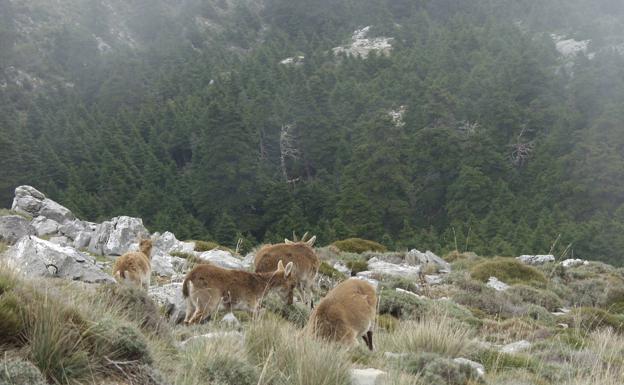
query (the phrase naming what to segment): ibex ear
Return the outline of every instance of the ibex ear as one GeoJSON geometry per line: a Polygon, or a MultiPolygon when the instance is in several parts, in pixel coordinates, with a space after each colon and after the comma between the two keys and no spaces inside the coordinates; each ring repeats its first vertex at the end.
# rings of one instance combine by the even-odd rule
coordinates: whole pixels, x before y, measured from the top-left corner
{"type": "Polygon", "coordinates": [[[284,243],[287,244],[292,244],[295,242],[288,240],[290,239],[285,238],[284,243]]]}
{"type": "Polygon", "coordinates": [[[289,277],[292,271],[293,267],[293,262],[290,262],[286,265],[285,270],[285,277],[289,277]]]}
{"type": "Polygon", "coordinates": [[[313,246],[316,240],[316,235],[314,236],[307,241],[306,242],[307,245],[311,247],[313,246]]]}
{"type": "Polygon", "coordinates": [[[284,267],[282,260],[280,260],[278,261],[277,270],[279,272],[284,271],[285,268],[284,267]]]}

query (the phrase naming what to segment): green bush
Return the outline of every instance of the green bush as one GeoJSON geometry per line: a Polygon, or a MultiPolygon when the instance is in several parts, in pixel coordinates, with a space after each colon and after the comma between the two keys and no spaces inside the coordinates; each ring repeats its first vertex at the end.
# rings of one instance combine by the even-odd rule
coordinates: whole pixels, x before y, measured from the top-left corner
{"type": "Polygon", "coordinates": [[[212,241],[208,241],[194,240],[195,246],[194,250],[197,252],[202,252],[209,251],[215,249],[226,251],[233,253],[233,252],[234,251],[229,248],[212,241]]]}
{"type": "Polygon", "coordinates": [[[383,290],[379,296],[379,314],[388,314],[399,319],[420,319],[431,307],[430,302],[407,293],[402,293],[392,290],[383,290]]]}
{"type": "Polygon", "coordinates": [[[284,303],[282,299],[275,295],[268,295],[263,301],[263,307],[299,327],[304,327],[309,318],[310,310],[308,305],[298,302],[288,305],[284,303]]]}
{"type": "Polygon", "coordinates": [[[255,368],[243,359],[230,355],[218,355],[211,360],[204,362],[200,370],[202,375],[209,383],[221,385],[237,384],[240,385],[254,385],[258,383],[258,375],[255,368]]]}
{"type": "Polygon", "coordinates": [[[495,258],[495,259],[484,261],[474,266],[470,271],[473,278],[486,283],[491,276],[495,277],[508,284],[526,283],[529,284],[545,284],[547,280],[543,273],[531,266],[528,266],[512,258],[495,258]]]}
{"type": "Polygon", "coordinates": [[[398,361],[400,368],[410,373],[421,375],[423,383],[434,385],[467,385],[474,381],[478,381],[479,376],[475,369],[466,364],[460,364],[450,359],[442,357],[436,354],[422,352],[424,353],[413,354],[398,361]]]}
{"type": "Polygon", "coordinates": [[[568,285],[571,290],[571,295],[569,299],[571,305],[581,307],[590,307],[601,306],[604,300],[607,289],[607,283],[605,279],[597,278],[590,278],[572,282],[568,285]]]}
{"type": "Polygon", "coordinates": [[[326,262],[324,261],[320,264],[318,273],[321,274],[330,278],[334,279],[338,279],[338,280],[346,278],[344,274],[337,270],[326,262]]]}
{"type": "Polygon", "coordinates": [[[473,311],[476,309],[488,315],[506,318],[517,315],[518,305],[521,302],[519,298],[513,296],[505,292],[498,292],[492,289],[487,288],[480,292],[460,292],[453,295],[453,300],[459,304],[467,307],[473,311]]]}
{"type": "Polygon", "coordinates": [[[0,385],[46,385],[46,382],[42,374],[36,366],[29,362],[18,359],[6,359],[0,361],[0,385]]]}
{"type": "Polygon", "coordinates": [[[107,285],[100,285],[96,290],[96,300],[102,301],[112,307],[120,309],[123,315],[129,320],[138,323],[145,331],[163,335],[167,333],[167,326],[166,322],[162,316],[158,307],[144,290],[126,285],[109,284],[107,285]]]}
{"type": "Polygon", "coordinates": [[[564,322],[584,332],[589,332],[598,329],[608,327],[612,328],[617,332],[624,332],[624,316],[611,314],[603,309],[590,307],[582,307],[580,308],[576,308],[564,316],[564,322]]]}
{"type": "Polygon", "coordinates": [[[336,241],[332,244],[340,250],[344,252],[362,253],[368,251],[382,252],[386,252],[387,248],[379,243],[369,240],[358,238],[349,238],[344,240],[336,241]]]}
{"type": "Polygon", "coordinates": [[[398,319],[389,314],[379,314],[376,321],[378,327],[389,332],[393,332],[398,327],[399,323],[398,319]]]}
{"type": "Polygon", "coordinates": [[[24,324],[23,320],[24,316],[24,307],[21,300],[13,293],[7,293],[0,295],[0,344],[4,344],[17,342],[24,330],[24,324]]]}
{"type": "Polygon", "coordinates": [[[362,271],[367,271],[368,269],[368,265],[367,261],[359,260],[352,260],[346,262],[346,266],[351,270],[351,274],[354,275],[362,271]]]}
{"type": "Polygon", "coordinates": [[[130,324],[116,320],[112,318],[105,318],[92,325],[84,334],[85,341],[93,355],[103,360],[108,359],[116,361],[136,361],[140,363],[148,364],[152,362],[147,346],[147,342],[141,333],[130,324]]]}
{"type": "Polygon", "coordinates": [[[526,285],[514,285],[509,290],[510,294],[517,296],[522,299],[522,301],[538,305],[551,311],[555,311],[563,306],[563,302],[561,298],[554,293],[548,290],[537,289],[526,285]]]}
{"type": "Polygon", "coordinates": [[[616,286],[608,289],[606,296],[604,305],[609,312],[620,314],[624,314],[624,286],[616,286]]]}

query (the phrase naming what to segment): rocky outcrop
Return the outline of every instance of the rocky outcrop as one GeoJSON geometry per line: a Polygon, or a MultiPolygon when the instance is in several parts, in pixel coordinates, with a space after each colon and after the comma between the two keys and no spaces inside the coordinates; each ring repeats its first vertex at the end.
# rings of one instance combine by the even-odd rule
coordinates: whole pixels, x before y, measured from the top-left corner
{"type": "Polygon", "coordinates": [[[36,234],[36,229],[30,224],[28,220],[21,216],[17,215],[0,216],[0,241],[10,244],[13,244],[23,237],[28,235],[32,235],[36,234]]]}
{"type": "Polygon", "coordinates": [[[494,277],[490,277],[486,285],[487,286],[497,291],[503,291],[508,290],[510,286],[494,277]]]}
{"type": "Polygon", "coordinates": [[[505,345],[499,350],[504,353],[512,354],[520,352],[525,351],[531,348],[531,343],[525,340],[521,340],[516,342],[505,345]]]}
{"type": "Polygon", "coordinates": [[[481,378],[485,375],[485,369],[484,365],[468,359],[459,357],[461,358],[457,358],[453,359],[453,361],[461,365],[467,365],[474,369],[478,376],[481,378]]]}
{"type": "Polygon", "coordinates": [[[15,270],[28,277],[58,277],[92,283],[114,282],[113,278],[101,270],[95,263],[95,259],[84,253],[79,252],[70,247],[64,247],[34,236],[25,236],[2,255],[2,259],[15,270]]]}
{"type": "Polygon", "coordinates": [[[51,219],[49,219],[43,216],[39,216],[32,220],[31,225],[35,228],[37,236],[41,237],[52,234],[58,233],[59,223],[51,219]]]}
{"type": "Polygon", "coordinates": [[[222,250],[216,249],[215,249],[201,253],[198,257],[203,260],[224,268],[241,270],[245,268],[244,267],[241,259],[234,257],[230,252],[222,250]]]}
{"type": "Polygon", "coordinates": [[[183,242],[178,240],[173,233],[168,231],[161,234],[155,233],[152,235],[153,245],[154,248],[160,250],[169,254],[175,252],[194,253],[195,243],[193,242],[183,242]]]}
{"type": "Polygon", "coordinates": [[[352,369],[351,373],[352,385],[381,385],[386,383],[387,377],[386,372],[373,368],[366,369],[352,369]]]}
{"type": "Polygon", "coordinates": [[[45,195],[31,186],[24,185],[16,188],[15,191],[15,195],[12,206],[12,210],[35,217],[41,216],[55,221],[61,224],[75,219],[74,214],[68,209],[54,201],[45,197],[45,195]]]}
{"type": "Polygon", "coordinates": [[[566,268],[570,268],[579,266],[584,265],[588,265],[589,263],[588,261],[580,259],[567,259],[559,263],[566,268]]]}
{"type": "Polygon", "coordinates": [[[165,313],[173,323],[179,323],[184,320],[186,308],[186,304],[182,294],[182,282],[175,282],[159,286],[153,286],[148,289],[148,295],[160,306],[164,309],[165,313]]]}
{"type": "Polygon", "coordinates": [[[164,277],[171,277],[177,274],[181,274],[186,270],[187,262],[185,259],[178,257],[172,256],[160,250],[153,250],[151,257],[151,267],[153,272],[158,275],[164,277]]]}
{"type": "Polygon", "coordinates": [[[100,255],[121,255],[130,250],[142,238],[150,236],[147,230],[144,226],[141,218],[137,218],[125,216],[116,217],[97,225],[88,245],[89,252],[100,255]]]}
{"type": "Polygon", "coordinates": [[[555,261],[555,257],[552,255],[522,255],[516,258],[516,259],[528,265],[541,265],[546,263],[553,262],[555,261]]]}
{"type": "Polygon", "coordinates": [[[406,254],[405,259],[406,263],[413,265],[433,264],[437,266],[441,272],[450,272],[451,268],[450,264],[432,252],[428,250],[424,253],[423,253],[416,249],[412,249],[406,254]]]}
{"type": "Polygon", "coordinates": [[[370,278],[369,277],[377,275],[386,276],[393,276],[413,279],[415,280],[419,278],[420,274],[420,267],[404,264],[400,265],[382,261],[375,257],[368,260],[368,271],[358,273],[357,276],[370,278]]]}
{"type": "Polygon", "coordinates": [[[394,39],[385,37],[369,38],[367,36],[371,27],[367,26],[359,30],[354,31],[350,45],[336,47],[332,49],[333,53],[336,55],[343,53],[349,56],[358,56],[362,58],[366,58],[370,52],[376,52],[382,55],[389,55],[392,49],[391,41],[394,39]]]}

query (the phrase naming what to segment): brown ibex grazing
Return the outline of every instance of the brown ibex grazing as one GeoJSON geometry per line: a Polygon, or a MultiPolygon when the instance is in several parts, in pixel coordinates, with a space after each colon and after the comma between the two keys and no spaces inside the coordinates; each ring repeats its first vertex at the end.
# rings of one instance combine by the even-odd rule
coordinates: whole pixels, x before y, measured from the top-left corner
{"type": "Polygon", "coordinates": [[[306,326],[306,332],[316,337],[342,343],[353,346],[357,343],[358,337],[362,337],[371,351],[373,350],[373,328],[375,320],[377,299],[375,288],[368,282],[355,278],[351,278],[341,283],[328,292],[313,311],[306,326]]]}
{"type": "Polygon", "coordinates": [[[182,292],[186,302],[186,316],[184,322],[188,324],[198,323],[213,314],[222,303],[229,310],[238,309],[256,312],[264,295],[270,291],[276,291],[286,301],[292,297],[296,282],[292,273],[293,263],[288,263],[285,268],[280,260],[276,270],[269,273],[252,273],[244,271],[226,269],[209,264],[200,264],[188,273],[183,283],[182,292]]]}
{"type": "MultiPolygon", "coordinates": [[[[269,272],[275,270],[280,260],[286,263],[294,263],[294,271],[293,271],[302,300],[307,303],[308,296],[312,307],[312,293],[316,291],[316,277],[318,273],[320,262],[312,247],[316,239],[316,235],[305,242],[305,234],[300,241],[290,241],[285,238],[285,243],[265,246],[261,248],[255,256],[254,263],[256,272],[269,272]]],[[[291,297],[288,304],[292,304],[292,299],[291,297]]]]}
{"type": "Polygon", "coordinates": [[[151,272],[151,259],[152,241],[149,239],[141,239],[139,246],[140,252],[128,252],[117,258],[112,269],[113,275],[118,282],[127,284],[141,288],[142,286],[145,290],[149,289],[151,272]]]}

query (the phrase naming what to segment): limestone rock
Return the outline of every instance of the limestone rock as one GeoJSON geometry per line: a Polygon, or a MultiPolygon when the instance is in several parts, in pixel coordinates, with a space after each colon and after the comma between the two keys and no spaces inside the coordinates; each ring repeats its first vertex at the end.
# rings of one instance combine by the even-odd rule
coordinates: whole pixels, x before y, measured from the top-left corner
{"type": "Polygon", "coordinates": [[[0,241],[10,244],[13,244],[23,237],[28,235],[32,235],[36,234],[36,229],[30,224],[28,220],[21,216],[17,215],[0,216],[0,241]]]}
{"type": "Polygon", "coordinates": [[[186,340],[181,342],[179,346],[184,347],[190,343],[197,341],[200,341],[205,339],[226,338],[230,338],[240,343],[242,343],[244,339],[244,335],[240,332],[236,331],[216,331],[218,332],[213,332],[201,335],[192,336],[186,340]]]}
{"type": "Polygon", "coordinates": [[[64,236],[58,236],[54,237],[49,238],[49,242],[65,247],[69,247],[72,246],[72,243],[70,239],[64,236]]]}
{"type": "Polygon", "coordinates": [[[475,370],[479,377],[483,377],[485,374],[485,369],[484,365],[468,359],[459,357],[461,358],[457,358],[453,359],[453,361],[460,364],[467,365],[471,367],[475,370]]]}
{"type": "Polygon", "coordinates": [[[94,258],[86,254],[77,251],[70,247],[64,247],[34,236],[24,236],[16,244],[3,254],[3,257],[12,268],[28,277],[47,277],[52,276],[92,283],[114,282],[114,279],[96,266],[94,258]]]}
{"type": "Polygon", "coordinates": [[[381,385],[386,383],[387,376],[385,372],[378,369],[370,368],[366,369],[352,369],[351,371],[352,385],[381,385]]]}
{"type": "MultiPolygon", "coordinates": [[[[368,260],[368,267],[371,273],[375,273],[381,275],[393,276],[414,279],[418,279],[420,272],[420,267],[404,264],[395,264],[387,262],[381,261],[375,257],[368,260]]],[[[357,274],[360,275],[361,272],[357,274]]]]}
{"type": "Polygon", "coordinates": [[[54,201],[45,197],[45,195],[31,186],[24,185],[16,188],[15,191],[15,195],[12,206],[12,210],[30,215],[34,217],[41,216],[55,221],[61,224],[75,219],[74,214],[68,209],[54,201]]]}
{"type": "Polygon", "coordinates": [[[156,250],[152,252],[151,259],[151,265],[152,271],[156,274],[160,276],[167,277],[171,277],[178,273],[183,272],[187,264],[185,259],[179,257],[175,257],[168,254],[160,250],[156,250]]]}
{"type": "Polygon", "coordinates": [[[230,252],[222,250],[216,249],[215,249],[201,253],[198,257],[203,260],[211,263],[217,266],[229,269],[236,269],[240,270],[244,269],[244,267],[241,259],[234,257],[230,252]]]}
{"type": "Polygon", "coordinates": [[[556,258],[552,255],[522,255],[516,258],[516,259],[528,265],[541,265],[550,262],[554,262],[556,258]]]}
{"type": "Polygon", "coordinates": [[[195,243],[193,242],[182,242],[177,239],[173,233],[167,231],[161,234],[156,233],[152,236],[153,244],[153,248],[161,250],[169,254],[174,252],[194,253],[195,243]]]}
{"type": "Polygon", "coordinates": [[[510,286],[494,277],[490,277],[486,285],[496,290],[497,291],[503,291],[508,290],[510,286]]]}
{"type": "Polygon", "coordinates": [[[588,261],[580,259],[567,259],[559,263],[564,267],[567,268],[575,267],[583,265],[588,265],[589,263],[588,261]]]}
{"type": "Polygon", "coordinates": [[[160,286],[151,286],[148,290],[148,295],[160,306],[164,308],[166,314],[172,322],[179,323],[184,320],[186,308],[186,304],[182,294],[182,282],[173,282],[160,286]]]}
{"type": "Polygon", "coordinates": [[[65,223],[59,226],[58,231],[61,234],[73,240],[74,240],[78,237],[80,233],[91,233],[95,231],[97,225],[94,223],[85,221],[77,220],[73,220],[65,223]]]}
{"type": "Polygon", "coordinates": [[[43,216],[37,216],[30,224],[35,228],[37,236],[42,237],[48,235],[57,233],[59,227],[59,223],[51,219],[49,219],[43,216]]]}
{"type": "Polygon", "coordinates": [[[359,30],[354,31],[350,45],[336,47],[332,49],[334,55],[338,55],[344,53],[348,56],[359,56],[363,58],[367,57],[372,50],[383,55],[389,55],[392,49],[391,41],[394,39],[386,37],[367,38],[367,36],[370,29],[370,25],[359,30]]]}
{"type": "Polygon", "coordinates": [[[505,345],[501,348],[501,352],[505,353],[512,354],[528,350],[531,346],[531,343],[525,340],[521,340],[516,342],[505,345]]]}
{"type": "Polygon", "coordinates": [[[142,218],[137,218],[125,216],[121,216],[113,218],[109,221],[103,222],[97,226],[91,238],[88,249],[92,253],[102,255],[121,255],[130,250],[132,246],[142,238],[149,236],[147,229],[143,225],[142,218]]]}
{"type": "Polygon", "coordinates": [[[413,265],[434,264],[439,267],[440,271],[445,272],[450,272],[451,268],[450,264],[432,252],[428,250],[424,253],[423,253],[416,249],[412,249],[406,254],[405,259],[406,263],[413,265]]]}

